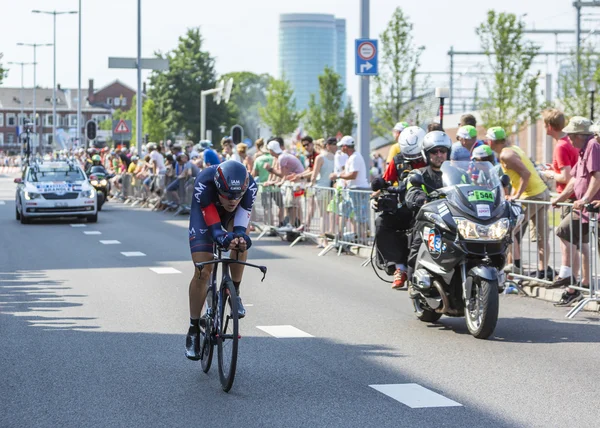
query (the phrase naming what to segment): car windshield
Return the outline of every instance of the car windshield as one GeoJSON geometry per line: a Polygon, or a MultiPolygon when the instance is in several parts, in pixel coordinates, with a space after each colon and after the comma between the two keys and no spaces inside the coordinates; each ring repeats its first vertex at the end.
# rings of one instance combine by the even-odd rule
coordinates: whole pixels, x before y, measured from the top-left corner
{"type": "Polygon", "coordinates": [[[80,169],[76,167],[71,167],[66,166],[64,167],[42,167],[30,169],[28,181],[33,182],[70,182],[83,181],[86,179],[80,169]]]}
{"type": "Polygon", "coordinates": [[[501,187],[500,177],[498,171],[490,162],[466,161],[447,161],[442,164],[441,169],[444,187],[455,187],[476,186],[491,190],[501,187]]]}

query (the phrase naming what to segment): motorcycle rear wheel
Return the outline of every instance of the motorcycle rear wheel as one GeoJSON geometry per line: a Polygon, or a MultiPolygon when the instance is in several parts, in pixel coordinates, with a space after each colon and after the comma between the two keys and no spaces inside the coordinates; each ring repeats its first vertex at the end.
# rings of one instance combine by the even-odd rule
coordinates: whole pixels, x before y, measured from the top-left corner
{"type": "Polygon", "coordinates": [[[468,302],[466,302],[465,317],[469,332],[476,338],[481,339],[487,339],[494,331],[497,323],[499,310],[499,302],[498,285],[497,281],[488,281],[478,278],[473,283],[473,297],[475,300],[472,311],[468,307],[468,302]]]}

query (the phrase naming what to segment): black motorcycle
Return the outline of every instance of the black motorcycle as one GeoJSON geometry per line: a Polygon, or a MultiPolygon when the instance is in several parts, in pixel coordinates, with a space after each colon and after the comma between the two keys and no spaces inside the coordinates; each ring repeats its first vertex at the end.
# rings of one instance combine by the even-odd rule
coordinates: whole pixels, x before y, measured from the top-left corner
{"type": "MultiPolygon", "coordinates": [[[[421,208],[416,217],[415,228],[422,238],[409,291],[418,318],[425,322],[435,322],[443,315],[458,317],[465,316],[468,330],[474,337],[484,339],[492,334],[497,323],[499,308],[499,295],[504,289],[504,274],[502,270],[505,264],[507,248],[511,242],[512,230],[519,225],[523,218],[521,206],[505,202],[503,187],[508,184],[508,176],[500,176],[499,170],[488,162],[466,162],[446,161],[441,167],[444,187],[436,191],[428,190],[430,201],[421,208]]],[[[414,174],[410,179],[413,186],[424,186],[423,177],[414,174]]]]}
{"type": "Polygon", "coordinates": [[[110,184],[108,180],[111,178],[107,173],[104,167],[100,166],[92,166],[88,173],[89,180],[91,185],[96,189],[98,196],[98,211],[100,211],[104,203],[108,200],[108,196],[110,191],[110,184]]]}

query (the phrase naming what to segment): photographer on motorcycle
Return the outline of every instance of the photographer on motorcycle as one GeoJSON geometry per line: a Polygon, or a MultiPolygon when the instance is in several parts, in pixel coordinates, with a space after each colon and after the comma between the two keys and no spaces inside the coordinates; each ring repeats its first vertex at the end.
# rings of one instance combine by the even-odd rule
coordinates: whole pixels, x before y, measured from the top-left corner
{"type": "MultiPolygon", "coordinates": [[[[448,135],[442,131],[432,131],[425,135],[423,143],[423,156],[427,162],[427,166],[411,173],[408,178],[406,198],[406,203],[409,209],[416,214],[421,207],[428,201],[430,194],[434,191],[443,187],[442,174],[440,169],[442,165],[449,157],[452,145],[452,141],[448,135]],[[421,174],[424,184],[418,187],[411,184],[411,176],[414,174],[421,174]]],[[[408,279],[411,280],[419,248],[422,242],[421,234],[413,229],[410,246],[410,253],[408,259],[408,279]]]]}
{"type": "Polygon", "coordinates": [[[376,247],[388,274],[393,272],[394,278],[391,289],[400,289],[404,287],[407,279],[408,238],[407,233],[411,226],[414,214],[405,206],[404,199],[406,187],[404,180],[410,171],[425,166],[422,153],[422,146],[426,131],[416,126],[412,126],[402,130],[398,142],[400,153],[394,156],[387,168],[382,179],[375,180],[372,184],[372,188],[375,192],[371,205],[374,210],[381,213],[375,222],[376,230],[376,247]],[[385,193],[381,195],[380,191],[386,189],[392,183],[398,182],[398,187],[394,193],[385,193]]]}

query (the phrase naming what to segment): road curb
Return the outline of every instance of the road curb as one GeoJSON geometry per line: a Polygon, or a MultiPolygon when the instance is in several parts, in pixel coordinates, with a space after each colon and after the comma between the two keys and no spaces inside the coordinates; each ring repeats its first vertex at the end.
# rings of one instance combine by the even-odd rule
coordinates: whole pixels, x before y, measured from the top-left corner
{"type": "MultiPolygon", "coordinates": [[[[563,292],[563,289],[549,289],[542,287],[531,285],[523,285],[522,288],[528,296],[555,303],[559,301],[561,296],[563,292]]],[[[597,302],[589,302],[584,308],[584,310],[589,311],[596,312],[600,311],[600,304],[597,302]]]]}

